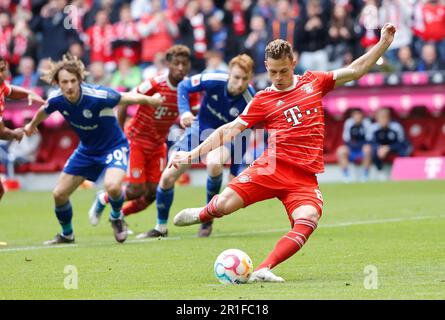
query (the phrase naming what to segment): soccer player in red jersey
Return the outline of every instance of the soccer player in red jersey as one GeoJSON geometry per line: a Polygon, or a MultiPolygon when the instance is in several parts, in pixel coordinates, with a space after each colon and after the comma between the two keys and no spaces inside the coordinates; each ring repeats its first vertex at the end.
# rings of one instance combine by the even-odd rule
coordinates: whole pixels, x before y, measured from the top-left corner
{"type": "MultiPolygon", "coordinates": [[[[131,200],[124,205],[122,211],[125,216],[142,211],[155,200],[157,186],[162,172],[166,164],[167,147],[165,142],[170,128],[178,118],[177,93],[177,84],[185,78],[190,69],[190,50],[182,45],[176,45],[167,50],[166,57],[168,65],[168,74],[161,75],[145,81],[135,89],[139,93],[151,96],[158,94],[162,96],[164,101],[161,105],[155,108],[144,105],[139,105],[135,115],[126,127],[126,135],[130,142],[130,157],[128,175],[129,183],[126,188],[126,200],[131,200]]],[[[108,202],[108,195],[104,192],[99,192],[89,212],[90,221],[94,226],[99,222],[99,218],[108,202]]],[[[127,106],[120,106],[118,113],[119,122],[123,128],[127,113],[127,106]]],[[[159,231],[154,229],[139,235],[137,238],[156,237],[160,236],[159,231]]],[[[190,95],[192,109],[199,107],[199,93],[190,95]]]]}
{"type": "MultiPolygon", "coordinates": [[[[7,84],[5,80],[7,76],[8,72],[8,65],[5,59],[0,56],[0,139],[5,140],[16,140],[20,141],[24,134],[23,128],[17,128],[13,130],[9,129],[4,125],[2,117],[5,106],[4,98],[7,97],[11,99],[22,99],[27,98],[30,106],[34,101],[43,104],[44,100],[37,94],[33,92],[23,88],[7,84]]],[[[0,200],[4,193],[4,189],[2,184],[0,180],[0,200]]]]}
{"type": "Polygon", "coordinates": [[[281,282],[285,280],[273,274],[270,270],[296,253],[306,242],[315,229],[322,214],[323,198],[318,186],[316,174],[324,171],[323,157],[324,121],[322,97],[334,88],[352,80],[357,80],[369,71],[392,43],[396,29],[392,24],[387,24],[382,28],[380,41],[368,52],[346,67],[330,72],[307,72],[301,76],[294,75],[293,71],[296,63],[289,43],[283,40],[275,40],[268,44],[265,51],[265,63],[272,85],[257,94],[242,114],[234,121],[219,128],[199,146],[191,151],[178,153],[169,165],[176,166],[187,163],[229,141],[242,131],[260,122],[264,122],[270,134],[268,147],[264,154],[230,183],[221,194],[215,195],[206,207],[184,209],[174,217],[175,226],[183,226],[200,223],[224,216],[256,202],[277,197],[284,204],[292,229],[278,241],[274,249],[264,261],[256,268],[249,281],[281,282]]]}

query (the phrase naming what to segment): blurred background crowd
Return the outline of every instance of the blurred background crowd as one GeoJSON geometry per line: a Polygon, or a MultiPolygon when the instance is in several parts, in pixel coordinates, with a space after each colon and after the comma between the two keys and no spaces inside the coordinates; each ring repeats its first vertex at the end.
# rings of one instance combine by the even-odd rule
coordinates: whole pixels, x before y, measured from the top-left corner
{"type": "Polygon", "coordinates": [[[237,54],[246,52],[255,59],[255,86],[262,89],[267,85],[266,71],[263,63],[265,46],[271,39],[282,38],[292,43],[298,62],[296,73],[301,73],[307,70],[331,70],[347,64],[360,55],[378,41],[380,29],[384,22],[392,21],[398,28],[396,39],[384,59],[375,67],[375,71],[387,72],[400,71],[433,71],[445,69],[445,0],[226,0],[131,0],[0,0],[0,55],[6,57],[10,65],[12,83],[29,88],[38,88],[44,96],[49,88],[39,78],[39,72],[47,63],[48,59],[59,60],[66,51],[80,57],[88,67],[90,75],[86,81],[118,88],[132,89],[142,80],[165,71],[165,59],[163,54],[171,45],[178,43],[187,45],[193,52],[193,73],[209,70],[226,70],[228,61],[237,54]]]}

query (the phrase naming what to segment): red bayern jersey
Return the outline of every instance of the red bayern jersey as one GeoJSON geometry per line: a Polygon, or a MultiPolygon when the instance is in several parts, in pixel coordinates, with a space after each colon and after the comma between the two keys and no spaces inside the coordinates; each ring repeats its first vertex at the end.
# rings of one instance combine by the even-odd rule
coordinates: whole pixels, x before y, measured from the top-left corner
{"type": "Polygon", "coordinates": [[[5,97],[10,95],[12,90],[11,89],[11,88],[4,80],[2,84],[0,84],[0,122],[2,119],[2,117],[5,106],[5,97]]]}
{"type": "MultiPolygon", "coordinates": [[[[166,99],[161,106],[155,107],[148,105],[138,105],[135,116],[131,119],[126,131],[126,135],[132,144],[142,145],[145,151],[150,152],[157,149],[164,144],[167,138],[170,128],[179,116],[177,101],[177,87],[175,87],[168,81],[168,74],[164,74],[145,81],[137,87],[136,92],[150,96],[158,93],[166,99]]],[[[190,104],[193,110],[199,107],[199,93],[190,94],[190,104]]]]}
{"type": "Polygon", "coordinates": [[[301,76],[294,76],[294,84],[286,90],[277,90],[273,85],[257,93],[253,100],[247,105],[242,115],[237,120],[248,127],[263,121],[269,133],[268,147],[263,156],[268,157],[274,157],[292,164],[312,173],[320,173],[324,171],[323,154],[323,145],[325,128],[322,101],[322,97],[335,87],[335,79],[333,72],[307,72],[301,76]]]}

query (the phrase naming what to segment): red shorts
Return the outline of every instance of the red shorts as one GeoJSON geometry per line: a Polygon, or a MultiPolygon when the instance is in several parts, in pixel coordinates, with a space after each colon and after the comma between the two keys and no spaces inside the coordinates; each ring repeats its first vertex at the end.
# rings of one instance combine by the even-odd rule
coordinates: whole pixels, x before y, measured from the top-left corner
{"type": "Polygon", "coordinates": [[[271,164],[269,159],[265,157],[261,157],[250,166],[231,181],[228,186],[240,195],[244,202],[244,208],[254,203],[268,199],[277,198],[284,204],[291,224],[294,224],[291,215],[295,209],[303,205],[311,205],[315,207],[321,217],[323,205],[323,198],[318,186],[316,175],[285,162],[281,161],[271,164]]]}
{"type": "Polygon", "coordinates": [[[139,145],[134,144],[130,144],[130,153],[128,171],[128,181],[132,184],[139,184],[151,182],[152,183],[159,183],[160,178],[166,164],[166,144],[164,144],[157,149],[149,152],[139,145]]]}

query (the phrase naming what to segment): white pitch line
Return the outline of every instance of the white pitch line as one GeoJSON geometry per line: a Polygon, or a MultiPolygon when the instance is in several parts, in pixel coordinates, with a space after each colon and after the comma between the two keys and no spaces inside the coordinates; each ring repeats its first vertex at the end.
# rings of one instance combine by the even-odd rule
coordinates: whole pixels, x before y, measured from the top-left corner
{"type": "MultiPolygon", "coordinates": [[[[382,219],[359,221],[351,221],[332,224],[320,225],[319,228],[329,228],[346,227],[360,225],[364,225],[379,224],[421,220],[436,219],[444,219],[445,216],[415,216],[413,217],[405,217],[382,219]]],[[[113,242],[98,242],[100,243],[86,244],[72,244],[52,246],[31,246],[11,248],[0,249],[0,253],[12,252],[27,251],[50,249],[77,248],[87,247],[108,246],[117,245],[113,242]]],[[[288,231],[290,229],[273,229],[269,230],[261,230],[252,232],[227,233],[212,235],[212,237],[223,237],[244,236],[273,233],[284,232],[288,231]]],[[[160,241],[170,241],[196,238],[196,236],[184,236],[180,237],[175,237],[147,239],[139,240],[135,239],[127,241],[124,243],[137,244],[160,241]]]]}

